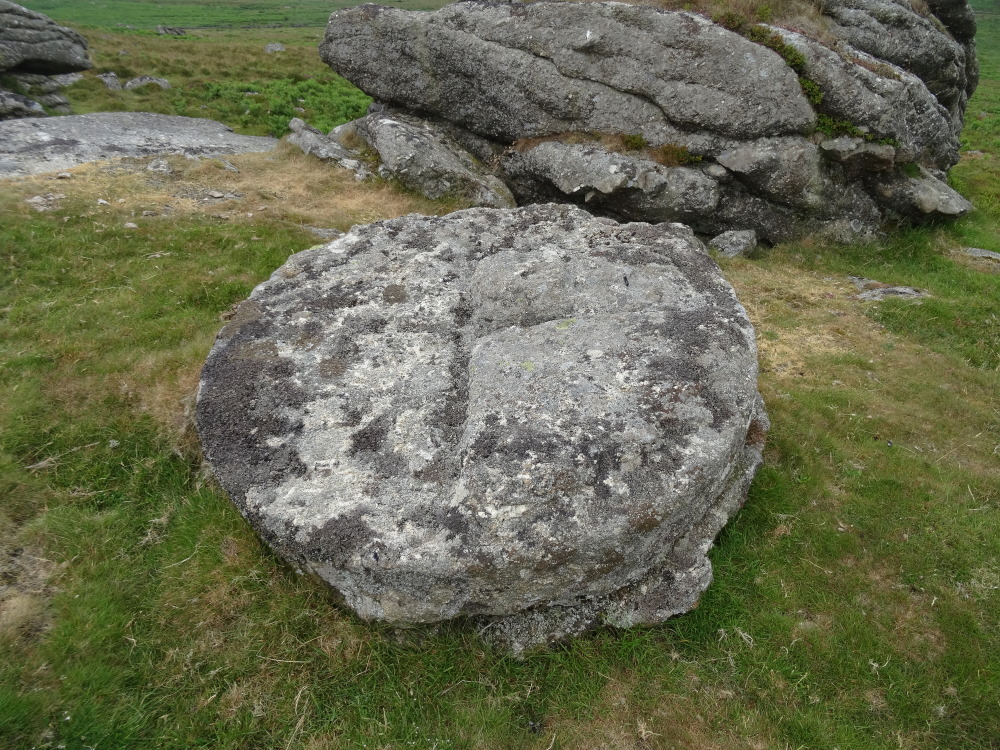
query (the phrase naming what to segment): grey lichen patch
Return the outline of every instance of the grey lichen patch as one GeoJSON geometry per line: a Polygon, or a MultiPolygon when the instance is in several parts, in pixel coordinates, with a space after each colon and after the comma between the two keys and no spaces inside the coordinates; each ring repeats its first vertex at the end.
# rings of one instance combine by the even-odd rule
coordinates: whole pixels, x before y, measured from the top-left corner
{"type": "Polygon", "coordinates": [[[362,617],[401,622],[428,622],[464,615],[486,618],[487,631],[517,649],[607,620],[622,623],[654,622],[691,607],[712,576],[705,553],[727,518],[739,507],[758,462],[766,421],[757,391],[754,333],[731,288],[691,231],[678,225],[617,224],[568,206],[538,205],[512,211],[473,209],[438,218],[410,217],[356,228],[338,241],[293,256],[294,282],[280,269],[254,292],[222,333],[206,365],[199,394],[198,423],[207,458],[241,511],[283,556],[325,578],[362,617]]]}

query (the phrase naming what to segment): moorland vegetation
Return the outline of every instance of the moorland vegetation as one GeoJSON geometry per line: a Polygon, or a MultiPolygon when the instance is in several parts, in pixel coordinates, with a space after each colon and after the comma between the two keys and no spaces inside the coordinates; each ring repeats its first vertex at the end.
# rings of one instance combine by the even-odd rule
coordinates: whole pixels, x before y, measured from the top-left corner
{"type": "MultiPolygon", "coordinates": [[[[362,183],[291,148],[221,160],[168,157],[171,173],[146,171],[146,163],[82,166],[67,180],[47,175],[0,183],[0,379],[6,397],[0,401],[0,747],[427,748],[990,748],[1000,733],[1000,263],[966,256],[961,248],[1000,249],[1000,15],[983,2],[979,16],[980,85],[968,108],[961,160],[949,179],[977,208],[955,224],[901,230],[869,245],[835,246],[807,240],[720,263],[757,327],[763,393],[772,422],[765,459],[744,509],[722,533],[712,554],[716,579],[695,611],[650,629],[606,630],[518,659],[488,648],[462,622],[405,631],[360,621],[333,603],[327,589],[283,564],[259,541],[203,470],[190,412],[201,365],[229,309],[293,253],[318,242],[308,227],[338,228],[412,212],[443,213],[461,206],[423,199],[384,182],[362,183]],[[856,301],[850,275],[928,290],[923,300],[856,301]],[[43,212],[25,200],[46,195],[43,212]]],[[[280,132],[285,107],[324,129],[367,104],[320,63],[316,53],[321,27],[224,29],[250,17],[237,5],[38,1],[27,4],[81,30],[90,40],[95,69],[67,91],[77,111],[128,109],[214,117],[246,133],[280,132]],[[167,77],[174,88],[108,93],[94,75],[104,70],[167,77]],[[150,29],[161,22],[193,29],[187,37],[157,37],[150,29]],[[231,15],[208,21],[198,15],[218,6],[231,15]],[[285,43],[287,52],[264,55],[264,43],[285,43]]],[[[268,24],[315,6],[258,1],[268,24]]]]}

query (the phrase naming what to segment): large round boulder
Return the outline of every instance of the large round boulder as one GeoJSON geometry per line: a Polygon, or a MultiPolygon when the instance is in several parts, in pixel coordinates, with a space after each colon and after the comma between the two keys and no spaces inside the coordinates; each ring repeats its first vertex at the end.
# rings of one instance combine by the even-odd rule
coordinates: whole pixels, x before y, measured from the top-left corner
{"type": "Polygon", "coordinates": [[[361,617],[399,623],[430,622],[472,614],[515,649],[580,631],[599,621],[622,626],[655,623],[692,607],[712,577],[706,552],[721,527],[744,502],[768,424],[758,392],[754,331],[732,289],[689,229],[677,224],[619,224],[571,206],[548,204],[513,210],[471,209],[439,218],[412,216],[355,228],[342,239],[295,254],[246,300],[220,334],[202,373],[196,418],[206,457],[234,504],[280,555],[326,580],[361,617]]]}

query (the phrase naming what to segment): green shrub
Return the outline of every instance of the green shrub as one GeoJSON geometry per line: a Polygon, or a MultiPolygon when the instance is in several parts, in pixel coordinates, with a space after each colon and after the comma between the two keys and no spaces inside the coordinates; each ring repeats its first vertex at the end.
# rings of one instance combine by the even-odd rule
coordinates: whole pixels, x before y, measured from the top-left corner
{"type": "Polygon", "coordinates": [[[175,102],[178,109],[190,110],[192,104],[205,106],[226,122],[246,129],[264,129],[276,138],[288,133],[288,122],[295,117],[307,118],[313,126],[325,131],[341,123],[363,116],[370,102],[369,98],[342,79],[326,82],[310,79],[298,81],[287,78],[270,81],[237,82],[231,81],[207,82],[193,85],[176,97],[175,102]]]}
{"type": "Polygon", "coordinates": [[[743,36],[749,40],[767,47],[779,54],[792,69],[800,75],[804,75],[806,67],[806,58],[801,52],[785,42],[779,34],[761,25],[755,25],[740,32],[743,36]]]}
{"type": "Polygon", "coordinates": [[[622,134],[622,142],[625,148],[629,150],[642,150],[648,146],[648,142],[644,136],[640,134],[622,134]]]}
{"type": "Polygon", "coordinates": [[[727,10],[719,14],[713,15],[712,20],[717,24],[742,35],[747,30],[749,23],[747,19],[742,15],[732,10],[727,10]]]}
{"type": "Polygon", "coordinates": [[[817,131],[832,137],[843,136],[848,136],[861,138],[865,138],[867,135],[851,122],[846,120],[840,120],[824,114],[819,114],[817,118],[817,131]]]}
{"type": "Polygon", "coordinates": [[[664,166],[671,167],[688,165],[697,163],[701,161],[702,157],[691,153],[687,147],[680,145],[667,143],[650,150],[649,154],[652,160],[664,166]]]}
{"type": "Polygon", "coordinates": [[[799,76],[799,81],[801,89],[808,100],[814,107],[819,105],[823,99],[823,93],[820,87],[815,81],[803,76],[799,76]]]}

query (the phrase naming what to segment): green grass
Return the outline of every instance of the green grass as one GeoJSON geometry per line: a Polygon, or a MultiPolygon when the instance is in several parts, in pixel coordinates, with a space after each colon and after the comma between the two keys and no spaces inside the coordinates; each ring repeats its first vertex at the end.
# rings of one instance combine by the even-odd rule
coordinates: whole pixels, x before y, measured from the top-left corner
{"type": "Polygon", "coordinates": [[[76,113],[103,111],[141,111],[216,119],[245,134],[282,136],[288,132],[288,121],[296,116],[325,131],[364,114],[371,100],[321,62],[317,50],[321,28],[202,32],[200,37],[160,37],[84,28],[89,39],[94,69],[66,91],[76,113]],[[123,84],[133,76],[148,75],[167,79],[172,87],[166,91],[155,85],[129,91],[109,91],[97,75],[108,71],[116,73],[123,84]],[[287,48],[285,52],[263,53],[264,45],[270,42],[281,42],[287,48]]]}
{"type": "MultiPolygon", "coordinates": [[[[359,4],[348,0],[298,0],[294,2],[278,2],[274,0],[214,0],[210,2],[160,2],[156,0],[98,0],[94,2],[80,2],[73,0],[28,0],[24,6],[47,15],[61,23],[74,26],[113,28],[126,26],[138,30],[154,30],[160,25],[179,27],[186,29],[311,26],[315,27],[324,26],[331,12],[359,4]]],[[[382,4],[409,10],[435,10],[448,3],[444,0],[387,0],[382,4]]]]}
{"type": "MultiPolygon", "coordinates": [[[[725,528],[712,554],[716,578],[696,610],[653,629],[605,630],[516,660],[483,644],[463,622],[405,631],[357,620],[322,587],[274,558],[204,473],[188,414],[200,366],[228,308],[293,253],[316,242],[302,223],[346,226],[397,212],[447,210],[379,187],[361,187],[290,152],[233,159],[241,174],[176,158],[173,177],[80,170],[69,181],[44,178],[5,183],[0,195],[0,441],[0,747],[135,748],[717,748],[991,748],[1000,736],[1000,325],[1000,276],[987,262],[969,262],[952,251],[969,244],[999,252],[998,33],[990,16],[980,21],[983,82],[971,104],[964,148],[984,153],[965,157],[950,178],[978,208],[956,224],[908,230],[881,244],[842,248],[806,242],[774,248],[757,260],[727,260],[724,269],[756,322],[761,344],[761,386],[772,422],[766,457],[745,509],[725,528]],[[848,273],[928,289],[933,296],[916,302],[863,303],[852,299],[848,273]],[[213,188],[245,195],[236,202],[206,208],[178,196],[213,188]],[[44,192],[66,193],[59,209],[38,214],[23,199],[44,192]],[[141,211],[168,202],[176,213],[145,218],[141,211]]],[[[222,112],[228,94],[206,102],[195,82],[215,58],[228,92],[250,81],[324,81],[307,30],[271,30],[243,41],[225,32],[185,41],[99,31],[90,38],[102,65],[124,59],[130,73],[167,74],[184,83],[186,106],[222,112]],[[280,32],[291,45],[286,57],[263,56],[261,43],[280,32]],[[256,59],[274,67],[270,77],[253,74],[256,59]]],[[[108,101],[85,80],[70,93],[94,109],[108,101]]],[[[243,127],[268,128],[263,112],[243,127]]]]}

